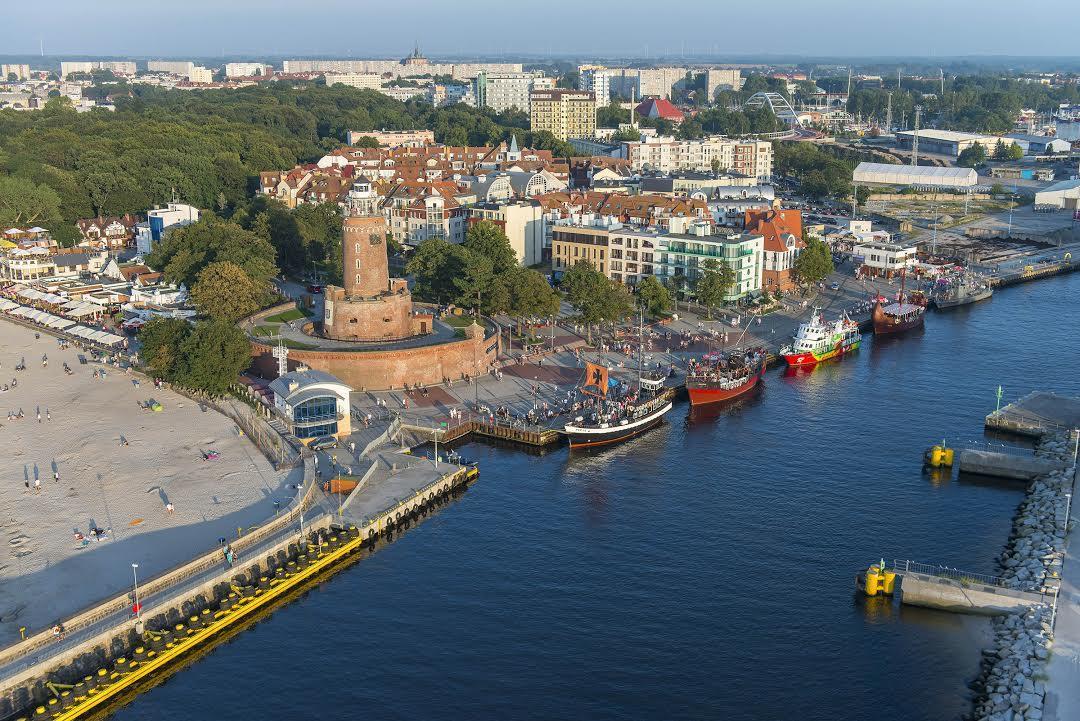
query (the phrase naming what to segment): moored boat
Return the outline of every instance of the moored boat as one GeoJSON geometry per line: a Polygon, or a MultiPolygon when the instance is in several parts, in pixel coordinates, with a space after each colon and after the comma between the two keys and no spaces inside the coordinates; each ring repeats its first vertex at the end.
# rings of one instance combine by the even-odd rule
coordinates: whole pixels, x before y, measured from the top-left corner
{"type": "Polygon", "coordinates": [[[791,344],[781,348],[780,354],[789,366],[810,366],[822,361],[841,356],[858,349],[862,337],[857,323],[845,314],[833,322],[826,322],[816,307],[808,322],[800,324],[791,344]]]}
{"type": "Polygon", "coordinates": [[[663,415],[673,408],[662,377],[640,377],[636,389],[618,384],[608,385],[607,368],[589,363],[586,367],[586,382],[579,390],[587,397],[576,409],[578,413],[573,420],[565,424],[563,431],[568,438],[571,448],[604,445],[627,439],[645,432],[661,423],[663,415]]]}
{"type": "Polygon", "coordinates": [[[756,348],[742,352],[706,354],[700,361],[690,361],[687,372],[686,385],[691,405],[697,406],[731,400],[749,392],[762,383],[767,361],[767,355],[764,348],[756,348]]]}
{"type": "Polygon", "coordinates": [[[933,303],[937,309],[944,310],[988,299],[993,296],[993,289],[989,282],[965,272],[963,275],[943,281],[941,289],[936,288],[933,297],[933,303]]]}
{"type": "Polygon", "coordinates": [[[921,303],[906,302],[904,290],[905,274],[901,273],[901,288],[896,302],[884,305],[880,297],[876,300],[872,313],[872,319],[875,335],[880,335],[900,333],[923,326],[926,306],[925,297],[920,295],[921,303]]]}

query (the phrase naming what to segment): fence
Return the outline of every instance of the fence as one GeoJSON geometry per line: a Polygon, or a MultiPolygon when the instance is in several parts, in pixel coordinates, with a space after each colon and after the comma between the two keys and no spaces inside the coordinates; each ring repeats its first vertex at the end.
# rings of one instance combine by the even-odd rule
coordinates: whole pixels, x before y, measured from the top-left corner
{"type": "MultiPolygon", "coordinates": [[[[305,462],[303,485],[287,511],[279,514],[268,522],[231,543],[233,550],[239,555],[259,545],[293,523],[312,502],[312,493],[316,485],[313,462],[309,457],[305,462]]],[[[146,598],[165,591],[188,579],[223,563],[223,556],[220,547],[215,547],[192,560],[158,575],[140,584],[141,597],[146,598]]],[[[125,610],[132,601],[131,595],[126,592],[77,613],[62,622],[68,635],[72,636],[115,613],[125,610]]],[[[51,629],[44,630],[0,651],[0,665],[8,664],[41,648],[56,643],[51,629]]]]}
{"type": "Polygon", "coordinates": [[[976,583],[988,586],[1007,587],[1005,579],[995,576],[969,572],[943,566],[937,566],[905,560],[894,559],[891,563],[890,570],[899,573],[915,573],[952,580],[962,583],[976,583]]]}
{"type": "Polygon", "coordinates": [[[194,397],[197,401],[206,405],[229,418],[244,432],[277,469],[297,466],[301,461],[301,456],[296,448],[292,447],[281,435],[271,427],[267,421],[245,405],[238,405],[234,402],[219,402],[208,398],[194,397]]]}

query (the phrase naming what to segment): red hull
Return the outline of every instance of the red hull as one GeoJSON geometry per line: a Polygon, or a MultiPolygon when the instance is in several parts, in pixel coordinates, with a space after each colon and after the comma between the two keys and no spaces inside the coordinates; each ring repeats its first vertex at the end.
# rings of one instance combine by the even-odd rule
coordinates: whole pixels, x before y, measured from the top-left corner
{"type": "Polygon", "coordinates": [[[766,364],[762,363],[762,369],[748,378],[746,382],[737,387],[729,389],[703,387],[699,388],[688,387],[689,400],[692,406],[698,406],[730,400],[740,396],[754,389],[763,378],[766,364]]]}

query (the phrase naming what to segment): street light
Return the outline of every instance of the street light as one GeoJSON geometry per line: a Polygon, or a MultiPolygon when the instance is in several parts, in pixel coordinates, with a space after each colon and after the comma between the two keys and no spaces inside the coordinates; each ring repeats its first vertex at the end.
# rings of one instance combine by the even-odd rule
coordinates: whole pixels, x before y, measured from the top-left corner
{"type": "Polygon", "coordinates": [[[133,571],[135,603],[135,610],[137,619],[141,620],[141,607],[139,599],[138,583],[137,578],[137,573],[138,563],[133,563],[131,564],[133,571]]]}

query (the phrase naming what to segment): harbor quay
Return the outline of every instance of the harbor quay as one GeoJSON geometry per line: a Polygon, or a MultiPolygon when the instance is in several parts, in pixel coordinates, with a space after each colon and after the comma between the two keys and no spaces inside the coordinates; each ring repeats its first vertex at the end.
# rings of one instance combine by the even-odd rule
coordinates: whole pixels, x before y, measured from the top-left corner
{"type": "MultiPolygon", "coordinates": [[[[895,295],[897,283],[838,275],[808,298],[786,298],[782,307],[761,317],[725,310],[712,319],[681,307],[668,322],[651,324],[643,334],[632,323],[592,337],[567,314],[537,332],[548,334],[548,345],[524,349],[510,338],[501,359],[481,375],[378,391],[354,389],[349,402],[356,432],[333,452],[297,450],[305,462],[276,470],[231,419],[134,371],[101,364],[75,347],[60,348],[56,337],[5,321],[0,328],[11,335],[1,367],[25,366],[9,389],[13,416],[2,431],[29,428],[40,433],[20,435],[15,446],[29,450],[45,437],[39,432],[68,422],[64,437],[83,437],[72,428],[101,427],[94,449],[115,445],[118,455],[141,440],[134,430],[156,430],[153,448],[182,456],[172,464],[137,467],[118,496],[155,499],[154,505],[135,507],[123,535],[115,533],[122,523],[92,517],[82,538],[66,529],[80,546],[69,551],[71,568],[82,558],[105,558],[99,551],[152,528],[152,511],[164,524],[193,510],[220,505],[228,482],[250,491],[253,477],[276,479],[260,487],[249,516],[220,516],[203,509],[206,525],[194,522],[190,545],[167,544],[173,555],[160,562],[120,559],[110,585],[83,583],[59,605],[20,625],[0,658],[0,671],[10,712],[66,697],[75,703],[74,689],[51,690],[43,684],[62,667],[67,681],[92,666],[118,678],[127,673],[114,665],[139,648],[135,624],[142,622],[143,633],[159,633],[132,606],[175,612],[156,624],[182,622],[193,608],[225,619],[230,610],[219,604],[239,589],[257,587],[266,571],[288,571],[313,541],[300,539],[300,508],[305,509],[306,533],[359,533],[367,540],[377,539],[422,513],[451,487],[466,482],[467,468],[458,457],[447,463],[445,450],[417,445],[459,441],[471,433],[530,446],[558,443],[571,392],[580,385],[586,363],[598,358],[617,377],[631,377],[640,361],[653,368],[675,370],[669,385],[678,389],[690,359],[716,350],[758,344],[774,353],[814,311],[836,316],[844,312],[860,325],[869,322],[869,297],[895,295]],[[16,396],[35,388],[34,376],[51,369],[70,385],[69,396],[16,396]],[[259,568],[239,579],[225,552],[234,552],[239,567],[258,558],[259,568]],[[129,413],[102,417],[100,409],[118,407],[123,393],[133,394],[129,413]],[[137,600],[127,584],[128,571],[144,583],[144,596],[137,600]],[[347,492],[327,492],[344,475],[357,484],[347,492]],[[154,426],[181,417],[192,438],[171,425],[154,426]],[[186,483],[186,477],[209,472],[202,486],[186,483]],[[167,478],[166,487],[145,483],[146,478],[167,478]],[[229,462],[246,457],[248,465],[236,471],[229,462]],[[97,417],[79,404],[92,399],[97,417]],[[186,495],[197,489],[205,498],[186,495]]],[[[77,459],[61,448],[43,447],[49,459],[58,458],[59,479],[26,466],[22,485],[15,490],[21,502],[34,502],[67,477],[67,464],[77,459]]],[[[125,466],[114,459],[102,478],[126,479],[125,466]]],[[[108,487],[98,493],[115,520],[118,508],[108,487]]],[[[71,524],[69,508],[56,514],[56,530],[71,524]]],[[[77,473],[94,473],[85,455],[77,473]]],[[[3,614],[3,623],[18,621],[16,614],[3,614]]]]}
{"type": "MultiPolygon", "coordinates": [[[[400,424],[391,424],[379,432],[366,430],[354,436],[364,447],[351,461],[363,475],[349,494],[324,491],[340,471],[337,458],[301,449],[301,461],[283,477],[295,480],[269,516],[221,537],[210,551],[189,557],[206,546],[189,545],[186,560],[162,572],[150,562],[124,568],[133,572],[146,568],[143,576],[118,594],[106,585],[91,607],[56,607],[49,627],[22,626],[22,638],[0,650],[0,715],[76,719],[101,709],[139,684],[157,682],[185,655],[225,634],[253,614],[283,602],[296,588],[326,575],[366,543],[369,548],[432,512],[477,475],[476,468],[411,454],[400,438],[400,424]]],[[[99,554],[113,540],[105,534],[84,552],[86,558],[99,554]]],[[[161,404],[173,402],[182,407],[185,396],[155,389],[161,404]]],[[[232,433],[254,458],[262,456],[246,437],[232,433]]],[[[192,404],[194,411],[229,425],[226,418],[192,404]]],[[[73,604],[96,598],[71,594],[73,604]]],[[[102,364],[86,362],[99,377],[102,364]]],[[[128,381],[139,378],[137,373],[120,373],[128,381]]],[[[200,418],[203,433],[208,422],[200,418]]],[[[244,474],[251,485],[252,473],[244,474]]]]}

